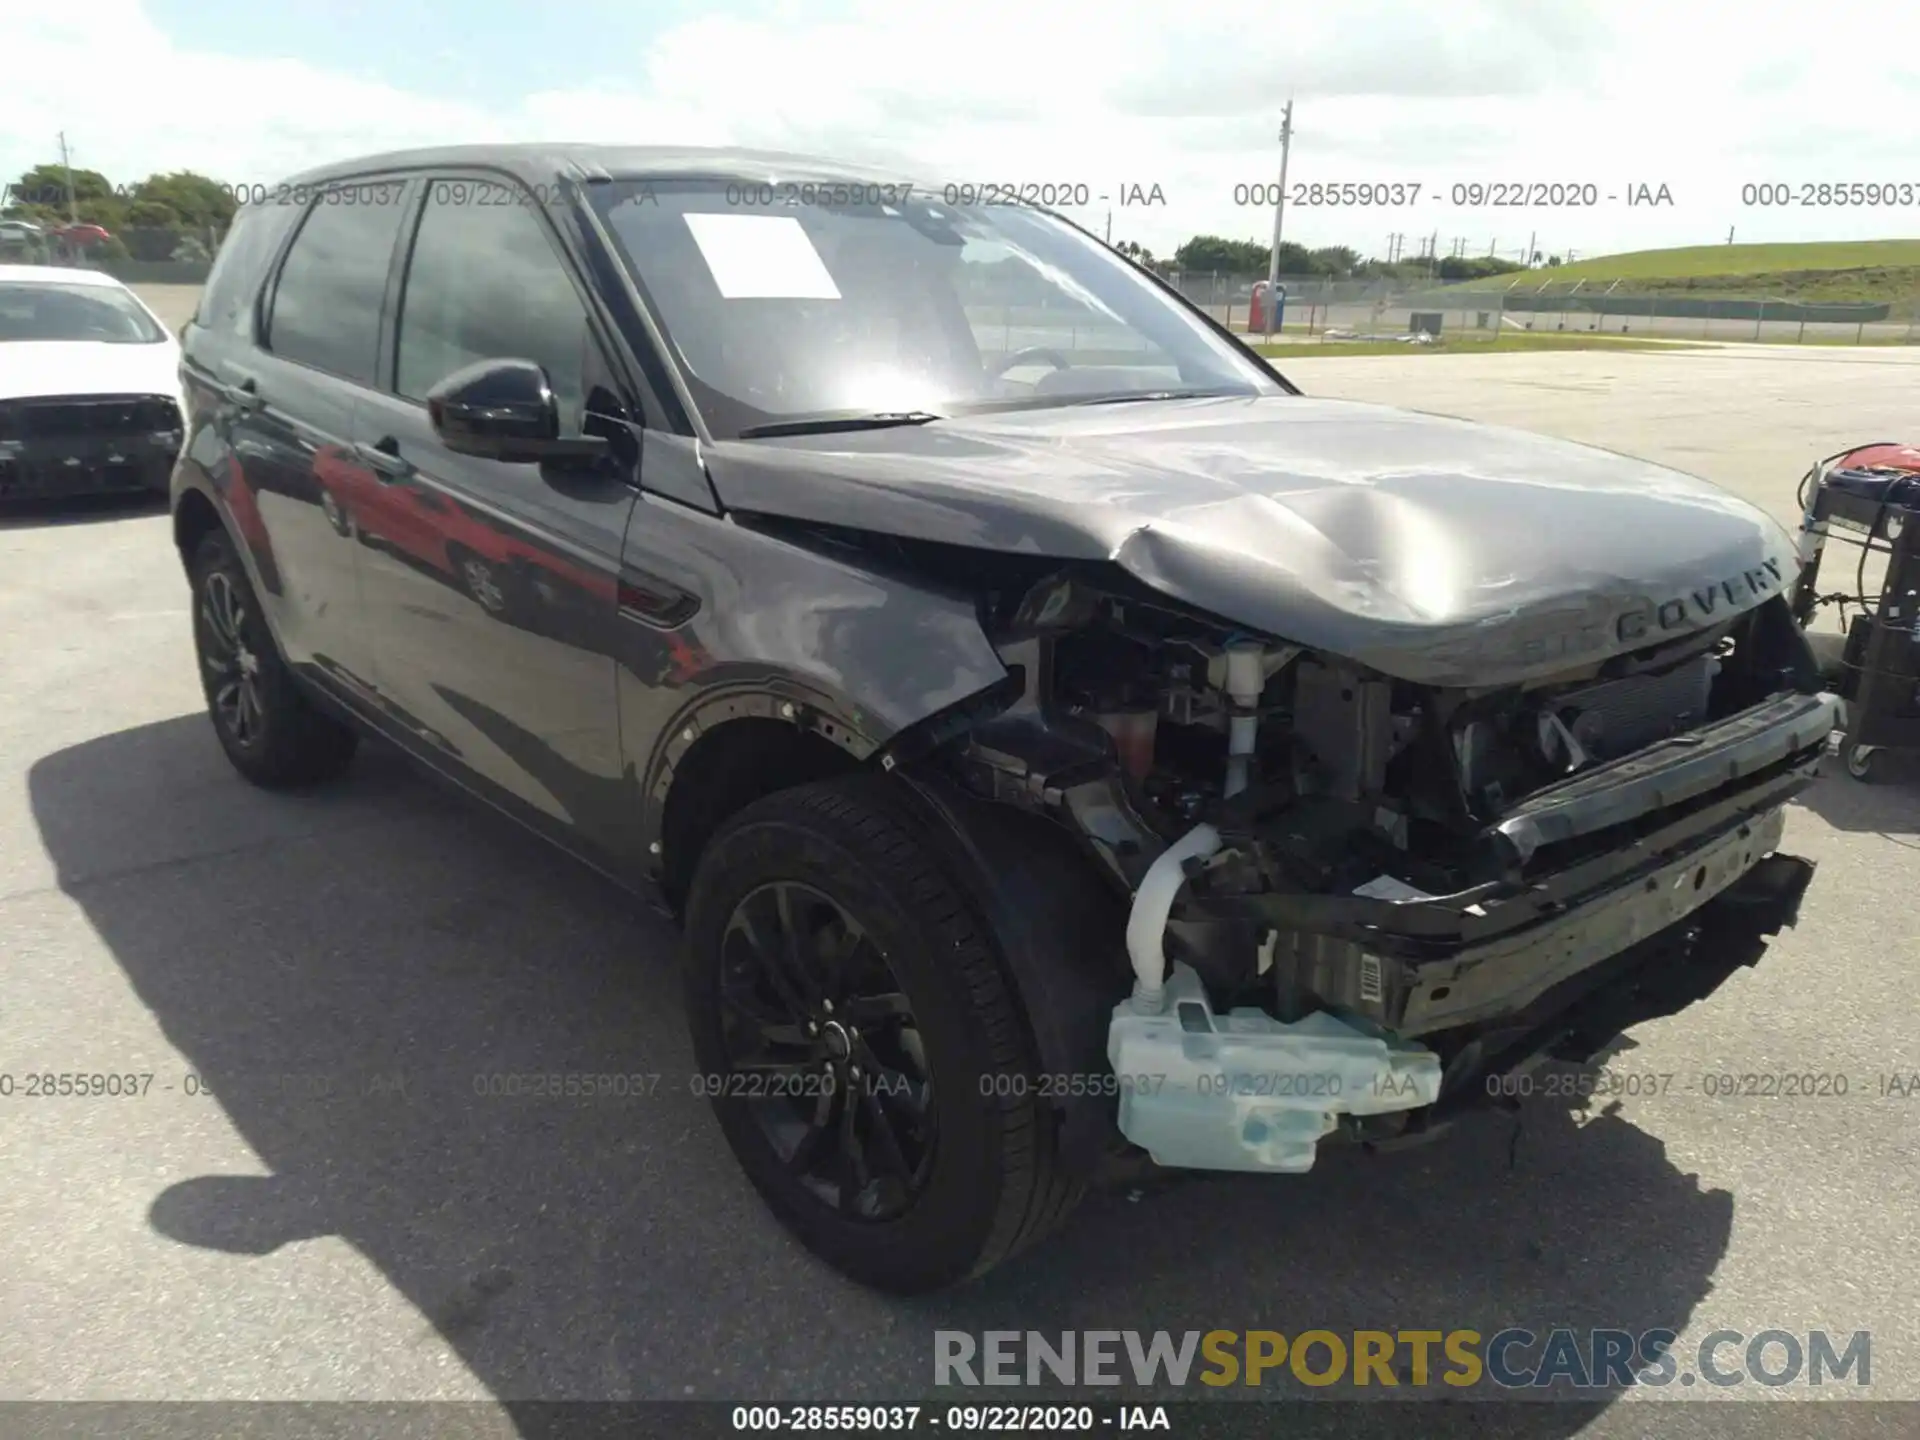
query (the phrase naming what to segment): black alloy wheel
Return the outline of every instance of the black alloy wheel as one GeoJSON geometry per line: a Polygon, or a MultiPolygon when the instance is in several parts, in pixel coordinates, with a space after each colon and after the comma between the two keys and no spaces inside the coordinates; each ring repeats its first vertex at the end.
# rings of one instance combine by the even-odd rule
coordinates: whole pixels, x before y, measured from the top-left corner
{"type": "Polygon", "coordinates": [[[806,884],[775,880],[740,899],[725,930],[720,994],[732,1089],[748,1100],[778,1157],[799,1182],[846,1217],[864,1220],[897,1219],[924,1187],[932,1169],[936,1115],[923,1037],[893,971],[863,928],[833,898],[806,884]]]}
{"type": "Polygon", "coordinates": [[[255,751],[264,740],[265,720],[259,677],[260,659],[248,642],[250,601],[242,596],[233,576],[222,568],[207,574],[197,614],[202,627],[201,649],[215,721],[238,749],[255,751]]]}
{"type": "Polygon", "coordinates": [[[216,734],[231,763],[251,782],[269,788],[295,788],[329,779],[345,768],[358,745],[354,730],[318,709],[300,689],[285,664],[240,557],[224,531],[207,535],[195,550],[190,568],[193,632],[203,689],[216,734]]]}
{"type": "Polygon", "coordinates": [[[750,803],[721,825],[699,854],[685,911],[685,985],[696,1068],[733,1155],[775,1215],[810,1249],[850,1278],[895,1294],[934,1291],[981,1274],[1057,1227],[1080,1197],[1085,1182],[1060,1159],[1057,1118],[1041,1093],[1037,1047],[981,887],[992,882],[957,863],[896,778],[853,773],[782,790],[750,803]]]}

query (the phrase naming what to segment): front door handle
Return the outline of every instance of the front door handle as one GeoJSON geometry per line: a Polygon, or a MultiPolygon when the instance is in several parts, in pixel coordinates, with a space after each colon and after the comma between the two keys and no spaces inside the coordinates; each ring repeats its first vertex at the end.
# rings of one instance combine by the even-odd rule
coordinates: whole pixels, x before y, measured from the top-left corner
{"type": "Polygon", "coordinates": [[[357,458],[377,475],[382,483],[391,483],[408,478],[415,473],[415,466],[399,454],[399,443],[395,437],[388,435],[373,443],[356,443],[353,448],[357,458]]]}

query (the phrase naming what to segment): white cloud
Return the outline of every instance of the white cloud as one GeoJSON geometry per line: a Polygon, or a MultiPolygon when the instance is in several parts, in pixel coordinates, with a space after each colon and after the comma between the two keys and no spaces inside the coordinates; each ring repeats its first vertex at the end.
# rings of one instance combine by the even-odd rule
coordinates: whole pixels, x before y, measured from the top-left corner
{"type": "MultiPolygon", "coordinates": [[[[1158,183],[1167,206],[1113,211],[1114,233],[1164,250],[1196,231],[1264,238],[1271,214],[1233,204],[1234,184],[1273,177],[1279,109],[1290,91],[1298,97],[1292,181],[1420,181],[1422,201],[1410,210],[1290,208],[1288,237],[1378,250],[1390,231],[1513,246],[1536,231],[1544,248],[1586,252],[1739,239],[1842,238],[1920,233],[1920,210],[1743,209],[1743,181],[1920,181],[1910,116],[1920,88],[1920,10],[1843,0],[1786,29],[1747,6],[1643,0],[1456,0],[1447,6],[1362,0],[1336,6],[1224,0],[1198,10],[1117,0],[855,0],[831,19],[808,5],[776,5],[751,19],[712,15],[672,28],[625,68],[633,84],[502,96],[496,105],[424,95],[292,57],[265,60],[185,50],[157,29],[137,0],[93,0],[61,10],[37,0],[0,0],[8,94],[0,108],[0,174],[46,158],[64,128],[80,163],[120,179],[186,167],[238,182],[266,181],[338,157],[417,144],[516,139],[747,145],[822,153],[979,180],[1086,182],[1093,196],[1158,183]],[[1454,180],[1594,181],[1603,197],[1642,182],[1671,187],[1673,207],[1464,210],[1450,203],[1454,180]]],[[[342,12],[341,24],[378,27],[368,11],[342,12]]],[[[1080,218],[1100,228],[1108,206],[1096,200],[1080,218]]]]}

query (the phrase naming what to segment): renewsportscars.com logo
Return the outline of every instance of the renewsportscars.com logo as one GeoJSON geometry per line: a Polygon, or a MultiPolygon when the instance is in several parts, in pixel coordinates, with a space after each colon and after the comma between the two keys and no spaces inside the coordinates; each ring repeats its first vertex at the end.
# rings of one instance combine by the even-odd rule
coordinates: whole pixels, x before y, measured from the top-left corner
{"type": "Polygon", "coordinates": [[[1599,1388],[1690,1386],[1871,1384],[1871,1331],[1854,1331],[1841,1342],[1830,1332],[1711,1330],[1686,1355],[1675,1350],[1679,1334],[1671,1329],[1553,1328],[1543,1334],[1515,1326],[1484,1336],[1479,1330],[1306,1330],[1290,1335],[1274,1330],[987,1332],[935,1331],[935,1386],[1108,1385],[1271,1385],[1412,1387],[1599,1388]]]}

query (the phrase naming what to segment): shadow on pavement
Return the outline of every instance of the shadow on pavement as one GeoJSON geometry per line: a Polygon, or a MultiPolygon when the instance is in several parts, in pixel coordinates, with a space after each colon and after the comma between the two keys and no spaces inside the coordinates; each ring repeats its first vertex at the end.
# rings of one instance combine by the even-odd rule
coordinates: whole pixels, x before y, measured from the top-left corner
{"type": "MultiPolygon", "coordinates": [[[[179,1176],[151,1196],[150,1224],[181,1243],[258,1257],[315,1236],[340,1235],[366,1254],[499,1399],[1018,1400],[1020,1392],[933,1390],[934,1330],[1500,1329],[1513,1325],[1684,1329],[1728,1243],[1734,1200],[1674,1168],[1659,1139],[1619,1119],[1530,1101],[1517,1147],[1508,1116],[1471,1120],[1427,1148],[1383,1157],[1331,1152],[1309,1177],[1199,1180],[1091,1198],[1064,1236],[967,1289],[907,1303],[846,1284],[786,1239],[735,1168],[703,1101],[691,1097],[671,929],[641,904],[492,814],[424,782],[385,748],[369,746],[342,785],[300,798],[254,792],[230,773],[202,715],[112,734],[47,757],[30,771],[32,810],[61,879],[182,1056],[271,1174],[179,1176]],[[552,1101],[487,1095],[490,1075],[659,1076],[651,1097],[552,1101]]],[[[1571,1435],[1593,1419],[1605,1396],[1577,1402],[1504,1408],[1492,1431],[1464,1405],[1433,1407],[1479,1434],[1571,1435]]]]}
{"type": "Polygon", "coordinates": [[[1851,778],[1836,755],[1823,760],[1819,779],[1794,802],[1820,816],[1825,822],[1840,831],[1877,834],[1909,849],[1920,849],[1920,752],[1886,750],[1875,753],[1870,780],[1864,782],[1851,778]]]}

